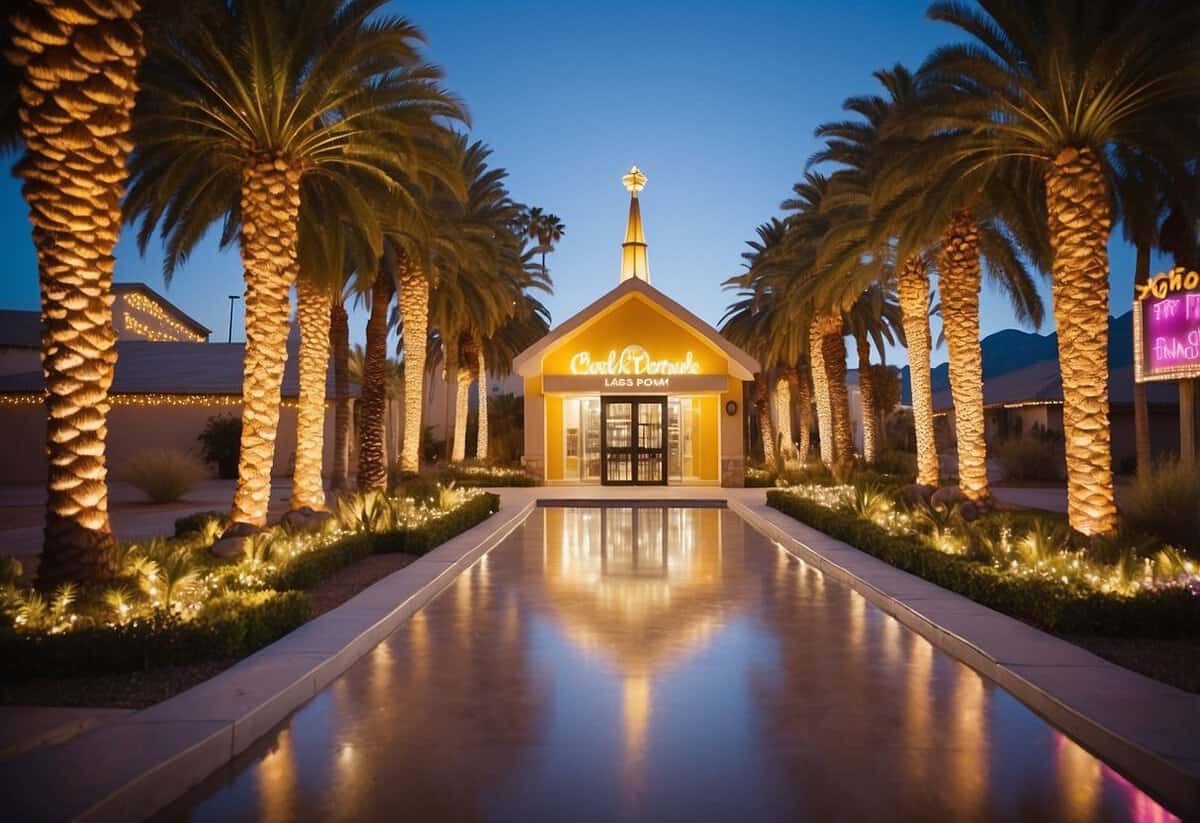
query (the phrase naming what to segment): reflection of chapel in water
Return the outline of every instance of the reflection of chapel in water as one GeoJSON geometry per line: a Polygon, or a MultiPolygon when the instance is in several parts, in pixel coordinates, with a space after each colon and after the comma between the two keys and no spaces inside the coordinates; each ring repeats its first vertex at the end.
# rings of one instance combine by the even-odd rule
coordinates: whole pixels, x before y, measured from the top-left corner
{"type": "Polygon", "coordinates": [[[651,713],[654,677],[704,648],[728,616],[720,596],[725,552],[722,536],[722,510],[717,508],[647,506],[584,508],[548,506],[544,509],[544,574],[551,607],[568,640],[579,649],[604,661],[620,680],[625,742],[629,749],[640,749],[651,713]]]}
{"type": "Polygon", "coordinates": [[[629,216],[622,251],[620,284],[516,357],[513,368],[525,381],[525,461],[529,470],[547,483],[626,485],[702,484],[739,486],[744,480],[743,384],[760,368],[752,357],[722,337],[714,328],[651,286],[639,197],[647,178],[636,166],[622,179],[630,194],[629,216]]]}

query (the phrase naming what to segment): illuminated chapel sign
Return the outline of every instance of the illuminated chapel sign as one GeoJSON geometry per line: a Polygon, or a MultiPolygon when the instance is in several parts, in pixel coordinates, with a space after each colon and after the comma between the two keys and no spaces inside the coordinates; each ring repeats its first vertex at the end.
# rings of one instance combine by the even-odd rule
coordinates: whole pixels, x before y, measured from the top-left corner
{"type": "Polygon", "coordinates": [[[1138,381],[1200,378],[1200,273],[1177,268],[1169,272],[1158,275],[1139,287],[1135,304],[1135,373],[1138,381]]]}
{"type": "Polygon", "coordinates": [[[590,352],[584,351],[575,353],[570,360],[569,369],[572,375],[611,376],[643,376],[700,375],[700,365],[694,360],[692,352],[688,351],[683,360],[655,359],[640,345],[627,345],[619,352],[614,349],[609,352],[606,359],[593,359],[590,352]]]}

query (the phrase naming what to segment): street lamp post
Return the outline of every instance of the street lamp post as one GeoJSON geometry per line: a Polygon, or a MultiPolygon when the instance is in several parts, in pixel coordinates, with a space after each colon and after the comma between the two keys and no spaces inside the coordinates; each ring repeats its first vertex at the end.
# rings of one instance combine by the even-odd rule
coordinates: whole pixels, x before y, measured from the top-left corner
{"type": "Polygon", "coordinates": [[[228,298],[230,302],[229,321],[227,342],[232,343],[232,329],[234,309],[235,302],[240,299],[240,295],[229,295],[228,298]]]}

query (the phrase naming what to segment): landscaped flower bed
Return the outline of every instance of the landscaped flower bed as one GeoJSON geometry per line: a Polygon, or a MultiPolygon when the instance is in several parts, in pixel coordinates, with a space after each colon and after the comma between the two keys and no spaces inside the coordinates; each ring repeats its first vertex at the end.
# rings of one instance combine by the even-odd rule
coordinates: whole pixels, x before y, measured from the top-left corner
{"type": "Polygon", "coordinates": [[[521,469],[485,464],[450,465],[441,474],[443,480],[456,482],[459,486],[484,487],[529,487],[537,485],[537,480],[521,469]]]}
{"type": "Polygon", "coordinates": [[[967,524],[953,507],[903,506],[886,491],[873,487],[833,486],[802,486],[768,491],[767,503],[782,512],[904,570],[998,610],[1055,632],[1086,635],[1165,637],[1189,635],[1200,625],[1200,563],[1167,546],[1146,557],[1129,547],[1122,549],[1094,550],[1072,549],[1064,526],[1048,518],[1029,514],[997,513],[967,524]]]}
{"type": "Polygon", "coordinates": [[[450,487],[439,490],[439,499],[426,502],[368,492],[340,499],[335,515],[315,531],[297,531],[280,525],[254,536],[243,559],[224,562],[207,551],[219,534],[220,522],[216,517],[200,520],[199,529],[168,540],[161,539],[119,546],[116,562],[119,578],[108,586],[84,591],[68,584],[48,597],[18,587],[10,580],[0,586],[0,679],[13,680],[42,676],[117,673],[247,654],[290,632],[310,617],[309,601],[303,591],[355,561],[378,551],[423,554],[497,512],[500,499],[490,493],[450,487]]]}

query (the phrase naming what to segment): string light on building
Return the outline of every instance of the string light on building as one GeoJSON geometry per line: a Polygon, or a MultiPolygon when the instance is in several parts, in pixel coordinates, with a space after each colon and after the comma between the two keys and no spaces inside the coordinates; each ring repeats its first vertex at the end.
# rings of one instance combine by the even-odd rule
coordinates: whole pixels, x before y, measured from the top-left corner
{"type": "Polygon", "coordinates": [[[122,315],[126,329],[155,342],[206,342],[207,336],[199,333],[170,315],[158,302],[138,292],[128,292],[121,295],[126,305],[150,317],[171,331],[167,332],[150,327],[126,311],[122,315]]]}
{"type": "MultiPolygon", "coordinates": [[[[240,406],[244,403],[241,395],[203,394],[172,394],[149,393],[145,394],[113,394],[109,396],[110,403],[115,406],[148,407],[183,407],[187,406],[218,407],[240,406]]],[[[0,394],[0,406],[37,405],[43,403],[43,394],[26,392],[0,394]]],[[[294,398],[283,398],[280,403],[280,407],[292,409],[297,407],[298,401],[294,398]]],[[[326,407],[330,407],[335,403],[331,400],[327,400],[326,407]]]]}

